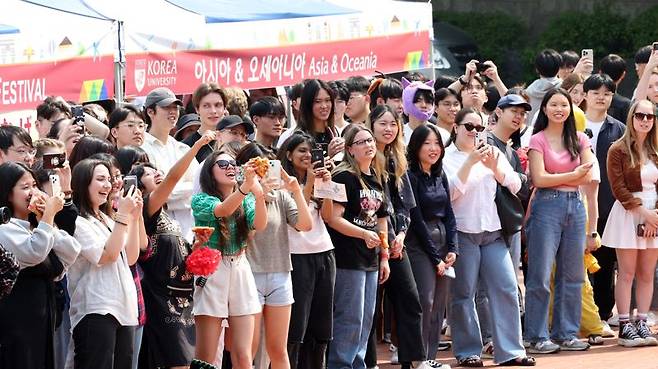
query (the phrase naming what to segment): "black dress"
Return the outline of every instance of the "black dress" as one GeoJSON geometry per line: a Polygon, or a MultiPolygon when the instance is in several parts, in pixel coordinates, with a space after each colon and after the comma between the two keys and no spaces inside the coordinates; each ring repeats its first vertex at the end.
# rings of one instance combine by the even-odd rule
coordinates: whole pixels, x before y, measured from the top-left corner
{"type": "Polygon", "coordinates": [[[139,360],[140,367],[149,368],[179,366],[189,365],[194,355],[195,337],[194,319],[192,313],[193,276],[185,271],[184,260],[191,250],[190,246],[183,237],[178,224],[174,222],[162,208],[150,218],[147,213],[149,197],[144,198],[144,216],[146,232],[149,237],[149,247],[140,257],[139,262],[144,272],[142,284],[147,319],[144,330],[139,360]]]}
{"type": "Polygon", "coordinates": [[[20,368],[25,369],[54,369],[54,343],[53,338],[56,322],[55,285],[53,280],[64,272],[64,266],[52,250],[46,259],[41,263],[35,266],[22,269],[10,294],[0,301],[0,369],[20,368]]]}

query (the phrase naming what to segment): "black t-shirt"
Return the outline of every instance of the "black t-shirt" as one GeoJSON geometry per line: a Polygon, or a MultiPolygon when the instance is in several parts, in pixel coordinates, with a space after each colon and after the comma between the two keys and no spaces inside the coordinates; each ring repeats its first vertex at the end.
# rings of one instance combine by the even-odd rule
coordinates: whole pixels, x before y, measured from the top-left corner
{"type": "MultiPolygon", "coordinates": [[[[377,232],[377,220],[388,215],[381,185],[376,182],[374,176],[362,174],[361,177],[366,185],[366,189],[362,186],[357,176],[346,171],[334,175],[331,179],[335,182],[345,184],[347,199],[347,203],[340,203],[346,208],[342,217],[354,225],[367,230],[377,232]]],[[[369,249],[363,239],[347,236],[329,227],[329,233],[335,248],[336,264],[337,268],[370,271],[378,270],[378,248],[369,249]]]]}
{"type": "MultiPolygon", "coordinates": [[[[206,157],[210,155],[213,151],[211,146],[212,142],[209,144],[207,144],[202,147],[195,156],[198,162],[201,163],[205,160],[206,157]]],[[[191,147],[203,136],[197,131],[185,138],[182,142],[191,147]]]]}

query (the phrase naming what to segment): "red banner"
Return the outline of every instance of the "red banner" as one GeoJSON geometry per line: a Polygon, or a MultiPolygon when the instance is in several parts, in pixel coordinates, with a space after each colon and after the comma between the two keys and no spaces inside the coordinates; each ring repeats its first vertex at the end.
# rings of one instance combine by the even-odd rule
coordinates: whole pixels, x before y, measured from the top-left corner
{"type": "Polygon", "coordinates": [[[24,109],[34,109],[49,95],[61,96],[68,100],[79,102],[92,101],[112,98],[114,94],[114,77],[112,56],[101,57],[83,57],[51,62],[8,65],[0,65],[0,112],[14,111],[24,109]]]}
{"type": "Polygon", "coordinates": [[[355,75],[373,75],[376,70],[386,73],[424,68],[430,65],[429,49],[430,45],[429,31],[381,37],[375,37],[353,40],[246,50],[219,50],[177,51],[169,53],[150,53],[127,55],[126,83],[126,93],[132,95],[145,95],[151,90],[157,87],[167,87],[179,94],[192,93],[201,82],[216,82],[223,86],[237,86],[247,89],[282,86],[294,84],[308,78],[316,78],[329,80],[342,79],[355,75]]]}

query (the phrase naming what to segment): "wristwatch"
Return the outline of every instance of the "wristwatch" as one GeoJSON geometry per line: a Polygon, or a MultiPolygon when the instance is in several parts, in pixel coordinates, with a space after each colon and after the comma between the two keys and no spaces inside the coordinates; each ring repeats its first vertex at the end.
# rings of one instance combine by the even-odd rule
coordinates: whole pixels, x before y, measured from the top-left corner
{"type": "Polygon", "coordinates": [[[466,82],[463,78],[464,77],[463,75],[459,77],[458,80],[461,85],[464,86],[467,84],[467,80],[466,82]]]}

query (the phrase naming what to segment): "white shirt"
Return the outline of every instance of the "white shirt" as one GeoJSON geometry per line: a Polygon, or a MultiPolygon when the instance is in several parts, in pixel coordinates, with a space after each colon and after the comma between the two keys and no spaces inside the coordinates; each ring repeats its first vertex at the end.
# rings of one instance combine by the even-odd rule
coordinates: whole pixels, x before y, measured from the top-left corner
{"type": "MultiPolygon", "coordinates": [[[[456,145],[451,145],[445,149],[445,156],[443,162],[443,167],[448,178],[450,189],[450,197],[457,224],[457,230],[466,233],[481,233],[485,231],[492,232],[500,230],[501,226],[494,200],[496,193],[497,184],[493,172],[478,161],[471,169],[465,184],[456,175],[468,157],[467,153],[457,150],[456,145]]],[[[501,151],[494,147],[493,149],[498,152],[498,167],[502,169],[505,175],[502,185],[506,187],[513,193],[517,193],[521,187],[521,181],[518,175],[513,169],[501,151]]]]}
{"type": "Polygon", "coordinates": [[[53,249],[65,268],[64,272],[74,263],[80,251],[80,246],[78,242],[66,232],[53,227],[44,222],[40,222],[36,228],[30,231],[30,223],[16,218],[12,218],[9,223],[0,225],[0,243],[6,250],[11,252],[16,258],[21,269],[37,265],[44,261],[47,257],[50,251],[53,249]]]}
{"type": "Polygon", "coordinates": [[[288,225],[288,236],[291,254],[311,254],[324,252],[334,249],[332,242],[323,219],[321,218],[320,210],[315,202],[311,201],[308,206],[311,215],[312,223],[312,229],[307,232],[302,232],[298,231],[293,227],[288,225]]]}
{"type": "MultiPolygon", "coordinates": [[[[194,176],[199,167],[199,163],[194,158],[187,170],[170,195],[167,202],[168,214],[179,223],[183,235],[188,241],[192,239],[193,235],[191,229],[194,225],[194,221],[191,209],[191,197],[193,194],[193,188],[194,176]]],[[[189,146],[170,137],[165,144],[149,133],[145,133],[144,142],[141,147],[148,154],[150,162],[153,164],[166,175],[174,164],[191,148],[189,146]]]]}
{"type": "Polygon", "coordinates": [[[590,137],[590,142],[593,150],[596,156],[596,149],[598,138],[599,133],[602,127],[605,120],[597,122],[590,121],[590,120],[586,118],[586,128],[590,129],[593,135],[591,139],[590,137]]]}
{"type": "MultiPolygon", "coordinates": [[[[138,322],[137,294],[135,284],[128,264],[126,252],[122,250],[117,260],[103,265],[98,265],[106,243],[114,226],[114,222],[108,217],[102,214],[107,227],[96,219],[79,216],[76,221],[75,238],[82,247],[80,254],[68,273],[68,289],[70,297],[70,317],[72,330],[87,314],[111,314],[123,326],[136,326],[138,322]]],[[[135,239],[128,242],[136,242],[135,239]]]]}

